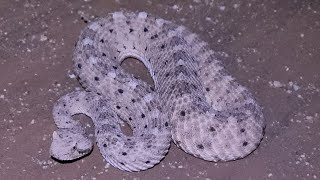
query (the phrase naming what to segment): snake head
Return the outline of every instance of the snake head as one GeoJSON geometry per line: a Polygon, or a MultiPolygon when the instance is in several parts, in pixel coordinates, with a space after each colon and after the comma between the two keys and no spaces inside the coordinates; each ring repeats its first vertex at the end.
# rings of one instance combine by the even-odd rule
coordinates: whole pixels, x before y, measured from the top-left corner
{"type": "Polygon", "coordinates": [[[87,155],[91,152],[93,148],[93,144],[91,140],[86,137],[83,133],[74,130],[66,129],[57,129],[59,130],[53,132],[53,140],[50,149],[50,154],[53,158],[58,160],[61,161],[69,161],[76,160],[82,157],[87,155]]]}

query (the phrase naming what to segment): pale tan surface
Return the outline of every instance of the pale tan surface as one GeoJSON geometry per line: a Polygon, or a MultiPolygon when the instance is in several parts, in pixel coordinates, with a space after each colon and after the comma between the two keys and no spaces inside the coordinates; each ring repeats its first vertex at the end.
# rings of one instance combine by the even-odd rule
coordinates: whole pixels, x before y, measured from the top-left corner
{"type": "MultiPolygon", "coordinates": [[[[116,1],[91,0],[81,1],[51,0],[47,1],[21,1],[1,0],[0,5],[0,144],[0,179],[151,179],[304,179],[320,179],[320,118],[320,88],[320,1],[294,1],[285,0],[280,2],[247,0],[243,1],[210,0],[176,1],[116,1]],[[51,159],[48,152],[52,133],[55,128],[51,113],[53,103],[61,96],[79,86],[76,80],[68,78],[68,72],[71,68],[71,58],[74,45],[81,29],[86,25],[81,17],[88,20],[93,16],[101,16],[120,9],[128,9],[134,11],[145,11],[186,26],[206,40],[214,50],[227,53],[221,57],[228,71],[252,91],[263,108],[267,123],[266,135],[257,151],[244,159],[226,163],[210,163],[193,157],[172,146],[166,158],[157,166],[149,170],[137,173],[128,173],[106,166],[96,146],[90,156],[71,164],[59,164],[51,159]]],[[[137,68],[134,62],[131,67],[137,68]]]]}

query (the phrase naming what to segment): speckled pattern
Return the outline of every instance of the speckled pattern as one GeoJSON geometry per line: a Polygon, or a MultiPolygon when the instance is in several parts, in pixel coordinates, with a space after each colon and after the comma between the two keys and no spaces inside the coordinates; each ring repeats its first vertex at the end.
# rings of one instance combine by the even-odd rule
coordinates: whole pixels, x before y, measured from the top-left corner
{"type": "Polygon", "coordinates": [[[97,143],[102,154],[109,163],[122,170],[131,171],[140,171],[154,166],[164,157],[170,145],[170,128],[172,137],[176,145],[186,152],[202,159],[215,162],[236,160],[244,157],[256,149],[262,139],[265,126],[262,111],[246,88],[242,86],[226,73],[215,56],[213,51],[208,48],[206,43],[198,38],[196,34],[190,32],[183,26],[178,26],[171,22],[149,15],[145,12],[136,13],[119,11],[91,23],[81,33],[73,57],[75,73],[83,87],[90,92],[95,92],[97,96],[80,92],[73,93],[66,95],[54,107],[54,118],[59,130],[54,132],[53,141],[51,152],[52,156],[60,160],[73,160],[88,154],[93,147],[84,136],[78,136],[84,132],[77,121],[72,120],[72,115],[83,113],[90,117],[94,121],[97,143]],[[134,57],[140,60],[148,69],[155,83],[155,89],[136,79],[122,69],[120,65],[122,61],[129,57],[134,57]],[[133,132],[133,137],[124,136],[118,123],[122,120],[129,124],[133,132]]]}
{"type": "MultiPolygon", "coordinates": [[[[320,103],[319,61],[320,57],[320,0],[307,1],[239,0],[228,1],[224,0],[188,0],[180,1],[158,0],[154,1],[144,0],[132,2],[127,0],[82,0],[78,1],[52,0],[43,1],[37,0],[2,0],[0,4],[0,143],[0,179],[90,179],[124,179],[129,180],[148,179],[237,179],[241,180],[256,179],[319,179],[320,159],[320,117],[319,113],[320,103]],[[119,170],[105,161],[95,143],[90,155],[71,163],[61,163],[51,159],[49,150],[53,137],[52,132],[58,130],[53,120],[52,111],[55,103],[63,96],[82,89],[73,72],[74,67],[72,61],[73,49],[81,31],[93,20],[119,10],[137,12],[143,11],[186,27],[207,43],[209,48],[215,51],[215,55],[228,72],[250,91],[261,107],[266,123],[265,136],[257,149],[244,159],[222,163],[208,162],[190,155],[178,148],[172,143],[166,156],[159,164],[147,170],[133,173],[119,170]]],[[[94,126],[88,117],[75,114],[74,119],[80,121],[84,131],[82,135],[90,140],[78,145],[80,150],[95,140],[94,126]]],[[[135,77],[145,80],[152,86],[153,81],[141,64],[135,61],[126,61],[120,66],[128,72],[133,72],[135,77]]],[[[120,126],[125,133],[126,124],[120,126]]]]}

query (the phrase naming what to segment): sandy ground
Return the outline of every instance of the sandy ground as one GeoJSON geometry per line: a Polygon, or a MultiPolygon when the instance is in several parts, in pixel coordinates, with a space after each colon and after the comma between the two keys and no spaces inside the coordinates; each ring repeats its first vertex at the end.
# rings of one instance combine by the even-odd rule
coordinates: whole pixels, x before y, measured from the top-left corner
{"type": "MultiPolygon", "coordinates": [[[[1,179],[124,179],[128,180],[149,179],[201,179],[205,180],[226,179],[320,179],[320,75],[320,0],[279,0],[214,0],[164,1],[86,0],[79,1],[61,0],[0,0],[0,174],[1,179]],[[80,31],[92,18],[105,15],[120,9],[126,9],[134,11],[145,11],[186,26],[206,40],[215,51],[221,52],[221,59],[229,72],[252,91],[263,109],[267,122],[266,135],[257,151],[244,159],[226,163],[212,163],[195,158],[172,146],[166,158],[158,165],[146,171],[135,173],[123,172],[108,165],[103,159],[96,147],[90,156],[78,161],[67,164],[58,163],[49,157],[49,148],[53,132],[56,128],[51,113],[53,104],[58,98],[80,86],[75,79],[70,78],[71,58],[74,46],[80,31]]],[[[136,63],[128,63],[132,68],[136,63]]]]}

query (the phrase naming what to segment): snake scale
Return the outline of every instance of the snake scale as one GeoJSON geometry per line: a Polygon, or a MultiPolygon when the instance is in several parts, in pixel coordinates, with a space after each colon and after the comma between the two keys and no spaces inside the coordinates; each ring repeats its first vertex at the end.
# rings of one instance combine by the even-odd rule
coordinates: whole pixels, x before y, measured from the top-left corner
{"type": "Polygon", "coordinates": [[[59,160],[65,161],[78,159],[90,153],[93,147],[93,143],[88,136],[79,122],[73,119],[73,115],[84,114],[90,117],[94,123],[96,143],[105,160],[115,167],[127,171],[140,171],[153,167],[163,159],[168,151],[171,140],[180,148],[187,153],[199,158],[209,161],[230,161],[245,157],[256,149],[263,137],[265,124],[261,108],[256,102],[251,93],[226,72],[214,52],[209,48],[207,43],[183,26],[179,26],[172,22],[151,16],[144,12],[137,13],[118,11],[92,22],[82,31],[75,48],[73,57],[74,67],[74,72],[84,90],[75,91],[65,95],[56,102],[53,109],[53,117],[58,128],[53,134],[53,139],[50,150],[51,156],[59,160]],[[136,58],[144,64],[150,73],[155,84],[154,88],[124,71],[120,65],[122,61],[129,57],[136,58]],[[126,122],[132,129],[133,135],[126,135],[121,131],[120,122],[126,122]]]}

